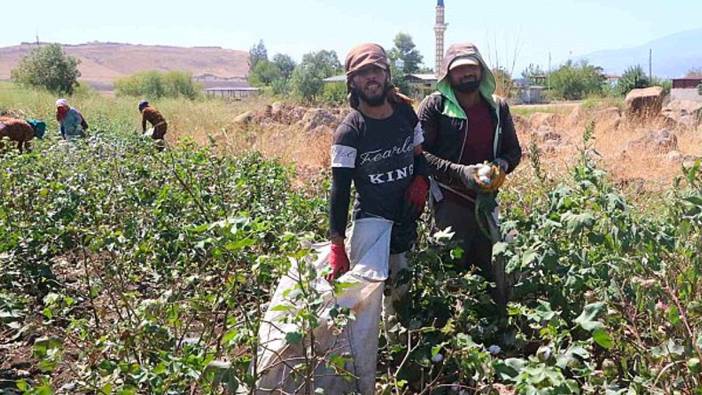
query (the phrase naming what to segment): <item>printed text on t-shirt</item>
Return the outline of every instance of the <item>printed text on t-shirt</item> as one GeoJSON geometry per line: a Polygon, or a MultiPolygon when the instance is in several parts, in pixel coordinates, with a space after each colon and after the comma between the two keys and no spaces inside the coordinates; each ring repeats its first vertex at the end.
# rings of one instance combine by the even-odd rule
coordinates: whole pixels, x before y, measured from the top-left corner
{"type": "Polygon", "coordinates": [[[387,159],[394,155],[401,155],[414,150],[413,137],[409,136],[404,142],[402,146],[394,146],[390,149],[385,150],[379,149],[365,152],[360,155],[361,162],[360,165],[362,166],[367,163],[371,162],[377,162],[382,160],[387,159]]]}

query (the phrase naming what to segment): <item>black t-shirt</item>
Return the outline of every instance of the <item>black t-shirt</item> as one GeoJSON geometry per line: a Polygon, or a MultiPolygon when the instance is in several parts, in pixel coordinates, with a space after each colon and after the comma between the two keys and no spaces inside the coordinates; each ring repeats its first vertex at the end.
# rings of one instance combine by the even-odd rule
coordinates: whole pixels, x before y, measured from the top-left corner
{"type": "Polygon", "coordinates": [[[355,110],[351,112],[336,130],[331,151],[332,168],[349,168],[353,170],[353,182],[356,188],[356,194],[354,206],[354,219],[370,216],[378,216],[394,221],[398,220],[402,210],[405,191],[409,184],[415,171],[414,147],[422,142],[423,138],[416,114],[410,105],[402,104],[397,106],[390,117],[380,120],[367,117],[355,110]]]}

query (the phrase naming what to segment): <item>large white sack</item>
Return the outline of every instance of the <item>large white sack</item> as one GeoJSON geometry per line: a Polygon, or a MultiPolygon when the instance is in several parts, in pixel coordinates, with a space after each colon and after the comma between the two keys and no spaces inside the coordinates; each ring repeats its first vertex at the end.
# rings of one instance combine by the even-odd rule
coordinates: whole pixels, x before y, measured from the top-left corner
{"type": "MultiPolygon", "coordinates": [[[[315,368],[314,389],[322,389],[328,394],[360,393],[371,395],[374,391],[378,342],[379,323],[381,314],[384,283],[388,276],[388,266],[392,221],[380,218],[367,218],[354,221],[348,246],[351,270],[342,276],[337,281],[354,284],[333,298],[331,286],[324,278],[317,278],[312,285],[323,297],[324,303],[319,313],[321,325],[314,332],[317,355],[328,357],[332,355],[348,355],[352,358],[345,368],[357,378],[349,380],[337,375],[322,362],[315,368]],[[355,317],[340,334],[335,332],[329,313],[335,305],[348,308],[352,311],[355,317]]],[[[282,322],[282,318],[291,313],[287,311],[274,311],[274,306],[291,302],[285,295],[287,290],[292,289],[299,278],[297,267],[292,267],[287,275],[281,279],[259,329],[259,340],[257,373],[261,375],[257,383],[257,394],[305,393],[309,391],[304,382],[291,376],[292,368],[302,361],[302,345],[287,344],[285,334],[297,330],[296,325],[282,322]]],[[[315,245],[319,256],[313,264],[318,271],[328,266],[330,243],[315,245]]]]}

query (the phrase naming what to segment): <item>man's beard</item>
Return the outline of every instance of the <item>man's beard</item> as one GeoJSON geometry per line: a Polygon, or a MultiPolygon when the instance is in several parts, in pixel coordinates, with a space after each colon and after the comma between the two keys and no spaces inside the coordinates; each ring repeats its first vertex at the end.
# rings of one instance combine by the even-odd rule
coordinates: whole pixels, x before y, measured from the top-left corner
{"type": "Polygon", "coordinates": [[[385,103],[387,95],[391,88],[390,84],[386,80],[383,84],[383,86],[381,91],[382,92],[375,96],[368,96],[364,93],[362,89],[356,88],[352,88],[354,93],[364,102],[370,107],[377,107],[382,105],[385,103]]]}
{"type": "Polygon", "coordinates": [[[453,86],[456,90],[462,93],[472,93],[476,91],[480,88],[481,81],[479,80],[471,80],[467,81],[463,81],[453,86]]]}

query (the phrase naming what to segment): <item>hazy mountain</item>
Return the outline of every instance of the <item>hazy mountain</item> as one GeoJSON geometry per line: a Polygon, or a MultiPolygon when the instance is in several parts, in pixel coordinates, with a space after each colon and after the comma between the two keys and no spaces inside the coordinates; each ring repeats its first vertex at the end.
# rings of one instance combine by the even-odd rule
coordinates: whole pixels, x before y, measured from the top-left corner
{"type": "Polygon", "coordinates": [[[591,63],[603,67],[607,73],[621,74],[629,66],[639,64],[648,72],[649,56],[649,48],[653,51],[652,61],[654,75],[671,78],[684,76],[691,68],[702,68],[702,29],[688,31],[674,34],[649,42],[637,47],[612,50],[597,51],[579,57],[579,59],[586,59],[591,63]]]}

